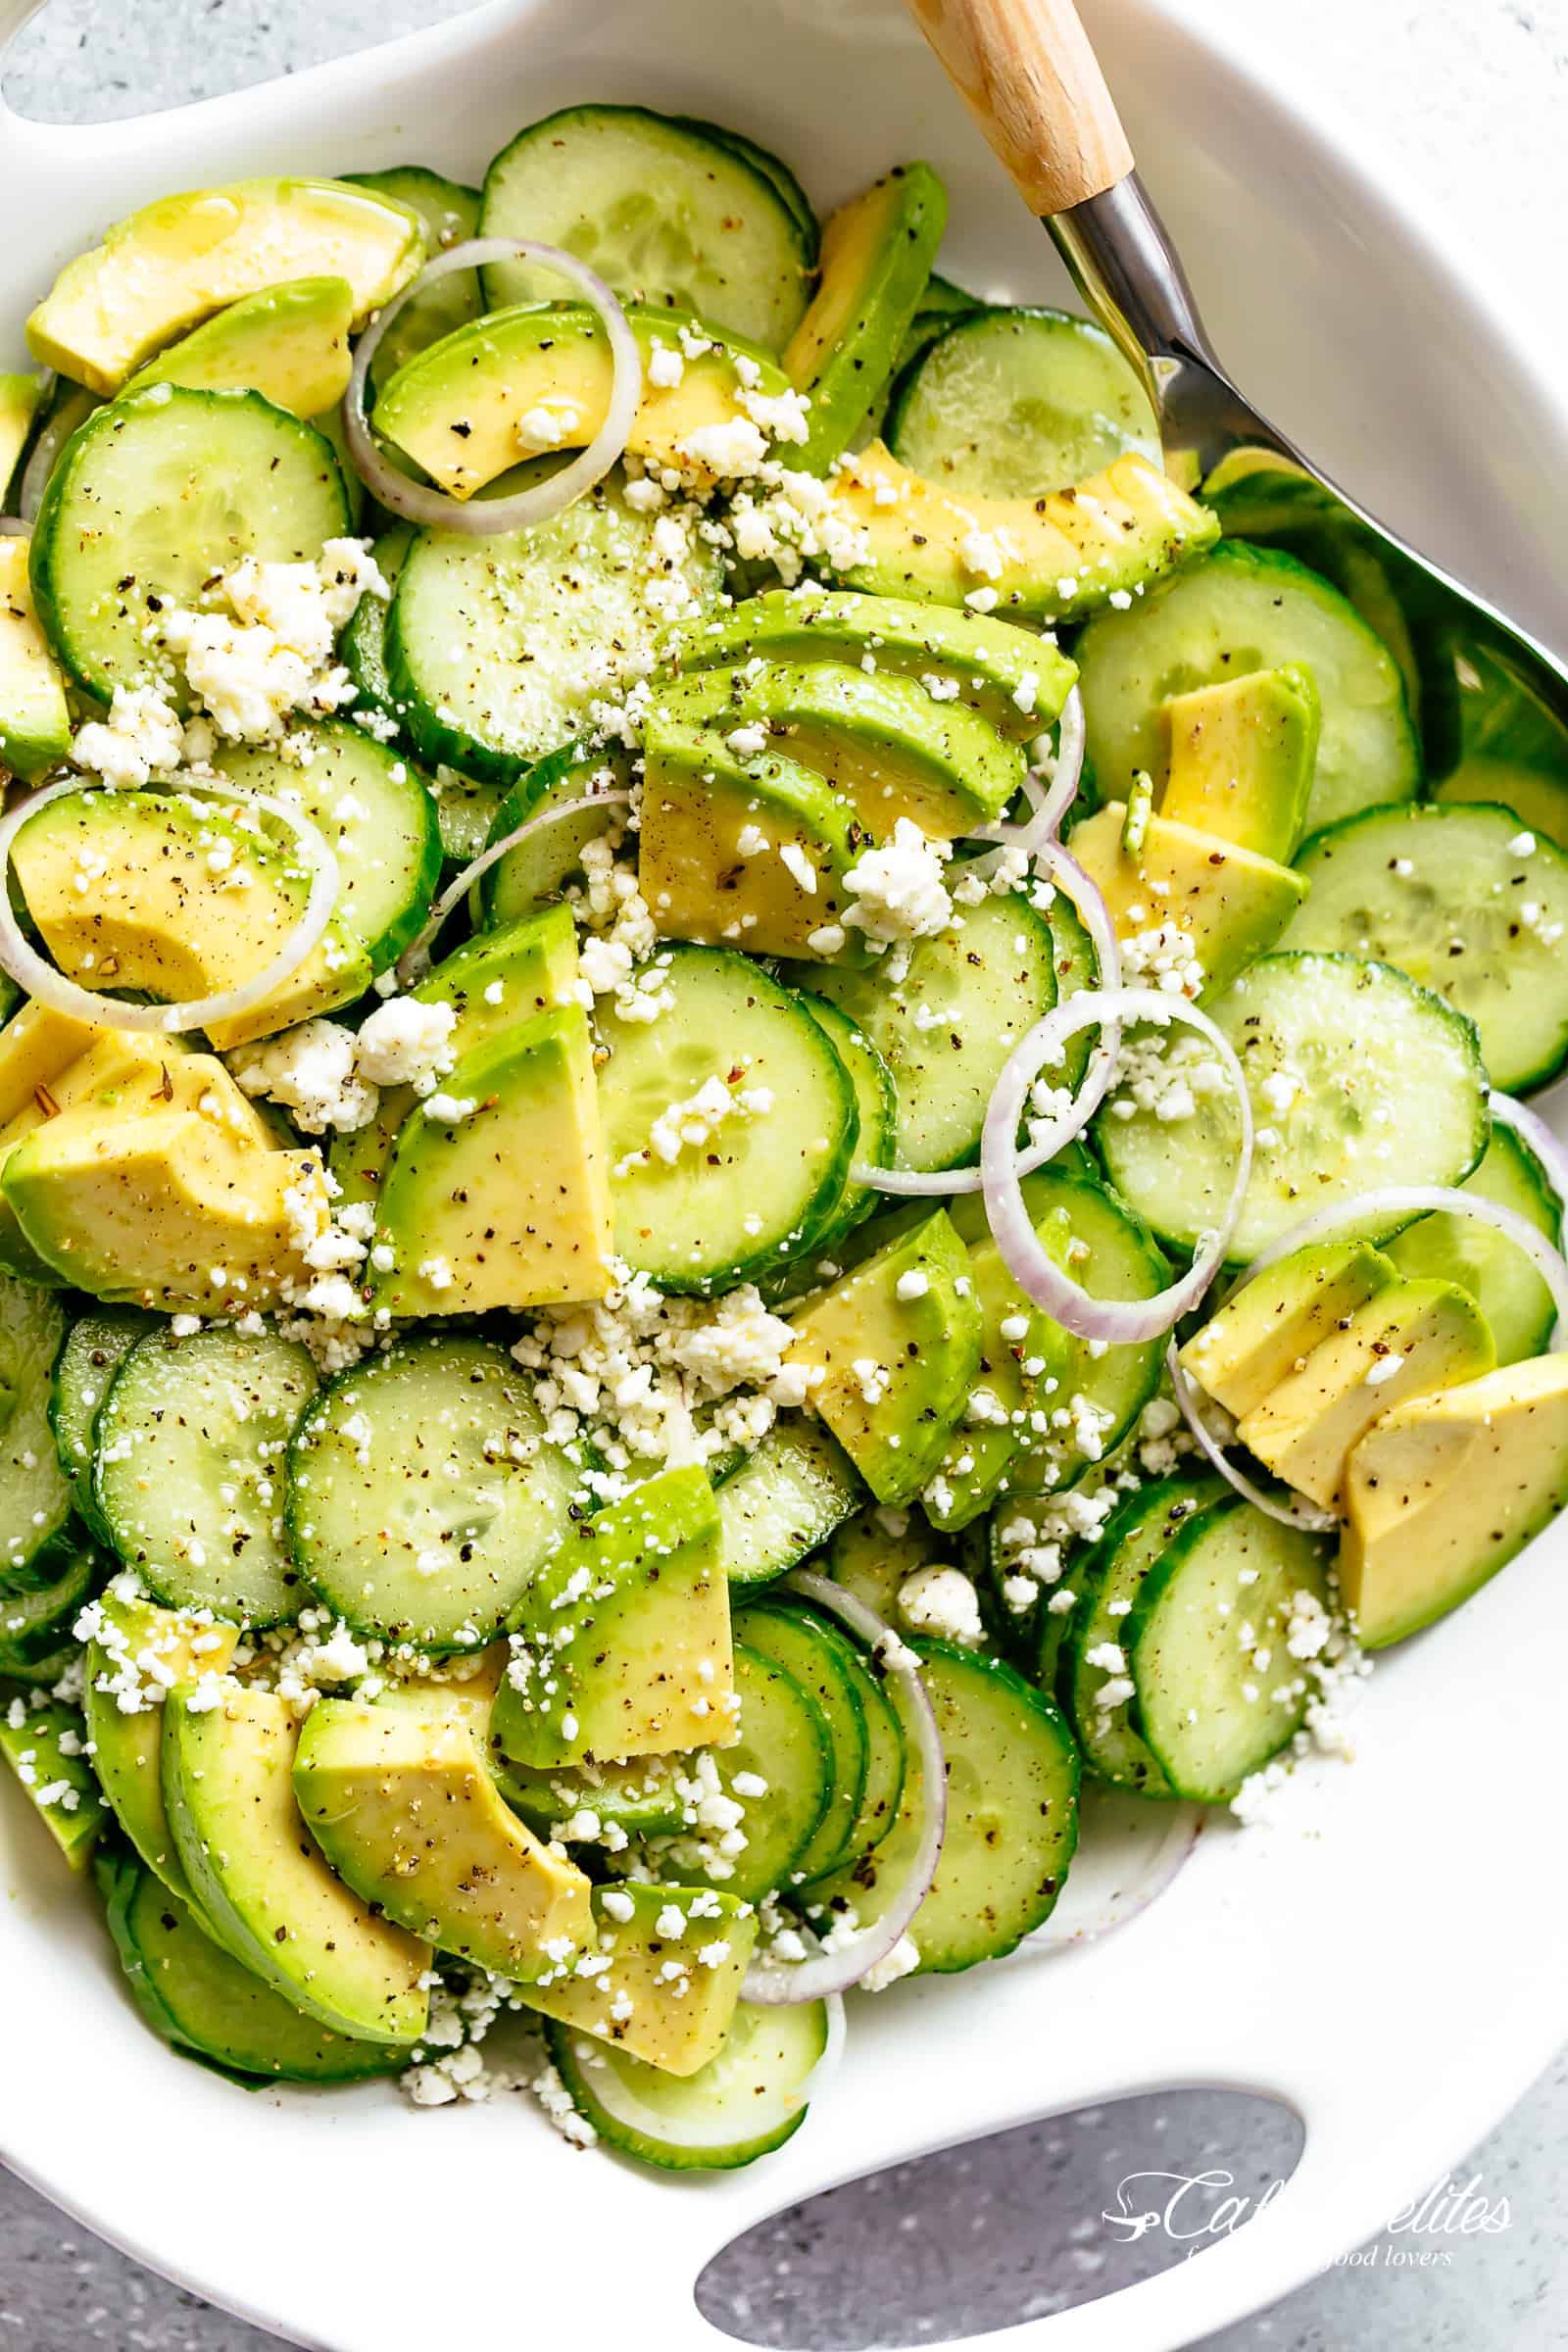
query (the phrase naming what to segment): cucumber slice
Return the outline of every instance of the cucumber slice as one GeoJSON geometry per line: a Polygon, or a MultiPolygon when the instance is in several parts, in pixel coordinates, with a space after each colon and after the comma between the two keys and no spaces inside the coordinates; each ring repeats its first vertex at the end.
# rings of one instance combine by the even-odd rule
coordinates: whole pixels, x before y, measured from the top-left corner
{"type": "Polygon", "coordinates": [[[736,1636],[749,1647],[789,1673],[816,1703],[827,1726],[833,1756],[829,1802],[815,1832],[796,1861],[795,1875],[808,1881],[838,1867],[852,1855],[866,1783],[869,1747],[859,1687],[844,1660],[849,1646],[835,1639],[812,1612],[783,1600],[763,1600],[740,1611],[735,1620],[736,1636]]]}
{"type": "MultiPolygon", "coordinates": [[[[590,811],[552,823],[501,858],[479,879],[478,892],[483,926],[489,930],[532,913],[578,873],[584,845],[626,820],[625,805],[617,803],[603,811],[590,811]]],[[[486,844],[497,841],[545,808],[629,783],[631,764],[626,755],[571,742],[535,763],[499,805],[489,825],[486,844]]]]}
{"type": "Polygon", "coordinates": [[[627,1022],[603,1009],[598,1021],[610,1057],[599,1073],[599,1102],[612,1179],[617,1253],[664,1290],[700,1294],[728,1289],[811,1247],[839,1202],[859,1131],[853,1085],[829,1039],[795,994],[772,980],[746,956],[726,950],[680,946],[659,953],[660,986],[673,1000],[654,1022],[627,1022]],[[735,1097],[752,1095],[757,1107],[714,1118],[695,1106],[699,1094],[715,1081],[735,1097]],[[664,1114],[690,1106],[694,1123],[670,1122],[664,1114]],[[709,1130],[696,1145],[687,1139],[699,1126],[709,1130]]]}
{"type": "MultiPolygon", "coordinates": [[[[1455,1214],[1440,1213],[1422,1219],[1386,1245],[1387,1254],[1402,1273],[1456,1282],[1475,1298],[1493,1334],[1498,1368],[1546,1351],[1558,1316],[1549,1287],[1524,1251],[1496,1230],[1455,1214]]],[[[1461,1189],[1513,1209],[1559,1248],[1564,1210],[1541,1162],[1513,1131],[1499,1123],[1493,1126],[1485,1156],[1461,1189]]]]}
{"type": "Polygon", "coordinates": [[[1328,1606],[1328,1547],[1322,1540],[1275,1521],[1243,1499],[1222,1500],[1188,1520],[1146,1578],[1119,1642],[1134,1689],[1129,1727],[1147,1742],[1175,1796],[1220,1804],[1235,1798],[1244,1782],[1288,1743],[1304,1720],[1311,1691],[1288,1645],[1293,1601],[1298,1592],[1328,1606]]]}
{"type": "MultiPolygon", "coordinates": [[[[432,258],[476,234],[481,200],[479,190],[456,182],[425,167],[398,166],[377,172],[340,175],[349,184],[363,186],[409,207],[425,224],[427,254],[432,258]]],[[[369,368],[372,389],[378,391],[407,360],[480,315],[483,306],[478,271],[460,270],[434,282],[412,299],[383,337],[369,368]]]]}
{"type": "MultiPolygon", "coordinates": [[[[1078,1756],[1059,1708],[1004,1662],[937,1641],[913,1641],[947,1758],[948,1825],[935,1880],[909,1927],[922,1973],[956,1973],[1009,1952],[1048,1917],[1061,1890],[1077,1840],[1078,1756]]],[[[811,1888],[811,1914],[821,1926],[854,1910],[861,1927],[873,1921],[906,1884],[923,1811],[920,1769],[912,1741],[900,1818],[874,1856],[811,1888]]]]}
{"type": "Polygon", "coordinates": [[[286,1445],[318,1386],[309,1351],[270,1330],[263,1337],[242,1337],[231,1327],[212,1326],[177,1340],[164,1327],[140,1341],[121,1362],[95,1423],[94,1501],[111,1544],[159,1600],[173,1609],[210,1607],[256,1628],[273,1625],[295,1616],[302,1597],[299,1575],[282,1536],[279,1507],[286,1445]]]}
{"type": "Polygon", "coordinates": [[[52,1658],[72,1638],[81,1608],[99,1592],[110,1574],[111,1562],[90,1544],[73,1539],[68,1530],[51,1550],[52,1577],[24,1591],[0,1595],[0,1678],[25,1672],[52,1658]]]}
{"type": "MultiPolygon", "coordinates": [[[[384,729],[401,729],[401,721],[386,665],[385,641],[389,600],[368,591],[364,594],[339,638],[338,656],[357,687],[356,710],[385,722],[384,729]]],[[[383,579],[394,588],[415,534],[413,526],[400,522],[374,540],[372,555],[383,579]]]]}
{"type": "Polygon", "coordinates": [[[866,1745],[866,1771],[862,1797],[839,1866],[845,1869],[869,1852],[891,1833],[899,1814],[906,1768],[906,1742],[902,1723],[886,1692],[885,1682],[872,1676],[853,1642],[835,1626],[817,1618],[818,1631],[835,1645],[843,1668],[859,1699],[866,1745]]]}
{"type": "Polygon", "coordinates": [[[710,1884],[727,1893],[755,1903],[791,1885],[829,1809],[833,1793],[835,1749],[827,1719],[815,1699],[788,1670],[737,1639],[734,1647],[734,1689],[739,1699],[737,1740],[709,1751],[723,1794],[740,1807],[741,1849],[728,1852],[729,1834],[714,1843],[702,1837],[681,1836],[661,1848],[681,1884],[710,1884]]]}
{"type": "MultiPolygon", "coordinates": [[[[806,310],[816,246],[769,175],[727,140],[721,144],[689,122],[635,107],[587,105],[563,110],[522,129],[490,165],[483,190],[480,231],[483,236],[523,236],[564,248],[592,266],[622,298],[695,313],[775,351],[783,348],[806,310]]],[[[560,298],[560,275],[504,263],[483,270],[486,308],[560,298]]]]}
{"type": "Polygon", "coordinates": [[[1021,899],[1007,895],[965,909],[956,928],[913,943],[902,980],[888,977],[892,956],[867,971],[822,966],[790,967],[799,982],[840,1005],[888,1064],[897,1094],[896,1164],[926,1171],[964,1164],[976,1155],[987,1105],[1001,1068],[1023,1035],[1055,1002],[1054,946],[1046,920],[1021,899]]]}
{"type": "MultiPolygon", "coordinates": [[[[1101,978],[1100,960],[1091,938],[1075,908],[1064,893],[1058,889],[1049,906],[1048,921],[1054,946],[1056,1002],[1061,1003],[1074,995],[1100,987],[1101,978]]],[[[1094,1033],[1085,1031],[1066,1043],[1058,1083],[1075,1094],[1081,1084],[1095,1043],[1094,1033]]]]}
{"type": "Polygon", "coordinates": [[[920,476],[965,494],[1005,497],[1042,495],[1081,481],[1131,451],[1161,465],[1160,433],[1143,385],[1104,330],[1080,318],[1049,308],[993,309],[958,318],[905,369],[893,387],[884,436],[895,455],[920,476]]]}
{"type": "Polygon", "coordinates": [[[781,1420],[716,1488],[725,1573],[732,1588],[764,1584],[780,1576],[815,1549],[858,1505],[865,1492],[862,1481],[835,1440],[824,1429],[806,1419],[781,1420]]]}
{"type": "Polygon", "coordinates": [[[119,1365],[137,1342],[157,1327],[155,1317],[133,1306],[108,1307],[94,1305],[68,1330],[54,1365],[48,1410],[60,1463],[69,1482],[75,1511],[104,1543],[111,1540],[98,1515],[93,1494],[94,1422],[119,1365]]]}
{"type": "Polygon", "coordinates": [[[676,117],[681,126],[732,152],[767,179],[796,222],[813,264],[820,238],[816,214],[794,172],[777,155],[737,131],[697,117],[676,117]]]}
{"type": "MultiPolygon", "coordinates": [[[[892,1074],[885,1060],[847,1012],[836,1004],[803,991],[800,999],[828,1036],[852,1081],[860,1122],[856,1156],[860,1165],[882,1167],[894,1165],[897,1101],[892,1074]]],[[[817,1250],[830,1250],[839,1240],[880,1204],[882,1197],[874,1187],[848,1179],[837,1210],[815,1243],[817,1250]]]]}
{"type": "Polygon", "coordinates": [[[679,560],[663,559],[654,537],[661,518],[629,509],[619,477],[612,476],[543,525],[478,539],[435,531],[418,533],[404,562],[387,622],[385,652],[392,700],[417,749],[430,763],[446,763],[478,780],[510,788],[529,766],[571,735],[596,704],[649,669],[669,619],[701,612],[716,599],[722,569],[717,551],[691,535],[679,560]]]}
{"type": "Polygon", "coordinates": [[[373,973],[392,964],[423,924],[440,877],[441,842],[435,802],[419,771],[355,724],[339,720],[290,738],[304,755],[286,760],[273,748],[229,749],[219,757],[218,768],[243,790],[296,802],[323,834],[339,862],[340,887],[335,908],[346,928],[364,942],[373,973]]]}
{"type": "Polygon", "coordinates": [[[147,640],[148,618],[164,608],[195,608],[206,583],[251,555],[263,562],[314,562],[325,541],[347,534],[352,523],[344,480],[330,446],[319,432],[250,391],[200,391],[162,383],[99,409],[72,438],[53,473],[32,534],[31,576],[37,611],[55,650],[81,691],[107,703],[117,686],[147,679],[158,666],[147,640]]]}
{"type": "MultiPolygon", "coordinates": [[[[1488,1081],[1474,1028],[1464,1016],[1391,965],[1345,954],[1291,953],[1261,957],[1208,1007],[1243,1061],[1256,1129],[1264,1135],[1230,1249],[1230,1263],[1245,1264],[1308,1213],[1385,1184],[1456,1186],[1478,1165],[1489,1135],[1488,1081]],[[1283,1109],[1275,1105],[1280,1080],[1294,1087],[1283,1109]]],[[[1118,1093],[1100,1115],[1095,1132],[1112,1185],[1160,1237],[1188,1250],[1216,1223],[1233,1182],[1238,1123],[1227,1098],[1206,1098],[1177,1122],[1165,1121],[1118,1093]]],[[[1206,1048],[1177,1042],[1166,1048],[1161,1066],[1173,1073],[1202,1064],[1206,1048]]]]}
{"type": "Polygon", "coordinates": [[[1311,668],[1322,703],[1322,725],[1307,825],[1321,828],[1375,805],[1410,801],[1419,787],[1422,763],[1397,666],[1384,646],[1334,587],[1288,556],[1229,540],[1121,612],[1102,612],[1091,621],[1077,647],[1090,753],[1101,797],[1126,799],[1137,770],[1159,776],[1165,765],[1159,708],[1167,698],[1246,672],[1298,662],[1311,668]]]}
{"type": "Polygon", "coordinates": [[[499,784],[474,779],[446,764],[436,766],[430,785],[436,801],[443,858],[449,868],[466,864],[478,856],[489,840],[504,795],[499,784]]]}
{"type": "Polygon", "coordinates": [[[811,2077],[828,2047],[827,2010],[822,2002],[770,2007],[741,2001],[720,2053],[689,2077],[674,2077],[605,2042],[551,2022],[545,2027],[551,2056],[575,2106],[610,2146],[662,2170],[733,2170],[780,2147],[804,2123],[811,2077]]]}
{"type": "Polygon", "coordinates": [[[66,1331],[66,1315],[52,1293],[0,1274],[0,1596],[52,1582],[58,1567],[50,1549],[71,1514],[72,1492],[57,1456],[49,1420],[52,1370],[66,1331]]]}
{"type": "Polygon", "coordinates": [[[1523,830],[1511,809],[1477,803],[1372,811],[1318,834],[1300,850],[1295,865],[1311,887],[1281,944],[1285,950],[1344,951],[1378,957],[1443,997],[1474,1022],[1492,1082],[1506,1093],[1531,1092],[1547,1084],[1568,1056],[1568,856],[1552,842],[1523,830]]]}
{"type": "Polygon", "coordinates": [[[566,1529],[576,1475],[563,1453],[541,1443],[543,1424],[526,1380],[500,1346],[429,1332],[407,1340],[332,1379],[304,1416],[289,1447],[285,1520],[298,1566],[321,1599],[362,1634],[440,1651],[479,1648],[492,1640],[566,1529]]]}

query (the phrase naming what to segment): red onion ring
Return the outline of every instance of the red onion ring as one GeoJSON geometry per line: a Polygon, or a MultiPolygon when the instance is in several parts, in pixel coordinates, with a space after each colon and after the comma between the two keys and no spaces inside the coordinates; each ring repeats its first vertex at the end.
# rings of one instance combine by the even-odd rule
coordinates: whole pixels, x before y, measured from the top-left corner
{"type": "MultiPolygon", "coordinates": [[[[1023,788],[1032,808],[1029,819],[1021,825],[999,822],[979,827],[973,836],[1003,847],[1023,850],[1031,859],[1049,842],[1054,842],[1080,787],[1086,744],[1086,723],[1080,692],[1075,684],[1065,701],[1057,720],[1057,737],[1049,786],[1041,793],[1031,773],[1023,788]]],[[[976,861],[978,865],[996,862],[994,858],[976,861]]]]}
{"type": "Polygon", "coordinates": [[[240,807],[265,810],[293,832],[313,863],[307,906],[274,956],[247,982],[205,998],[159,1005],[126,1003],[84,989],[42,958],[24,937],[11,906],[8,881],[13,845],[20,827],[38,810],[63,797],[106,791],[71,776],[18,804],[0,821],[0,964],[35,1001],[96,1029],[174,1034],[231,1020],[263,1002],[297,970],[324,935],[339,893],[338,860],[321,833],[301,811],[269,795],[225,793],[219,797],[240,807]]]}
{"type": "Polygon", "coordinates": [[[1290,1503],[1280,1503],[1233,1464],[1202,1419],[1198,1390],[1180,1362],[1177,1343],[1173,1339],[1166,1353],[1166,1365],[1176,1401],[1195,1440],[1210,1463],[1240,1496],[1277,1522],[1310,1533],[1328,1533],[1337,1530],[1340,1524],[1338,1514],[1322,1508],[1303,1496],[1294,1496],[1290,1503]]]}
{"type": "Polygon", "coordinates": [[[799,1964],[755,1959],[743,1984],[743,1998],[764,2005],[789,2005],[837,1996],[858,1983],[892,1952],[906,1932],[932,1885],[942,1849],[947,1818],[946,1757],[936,1720],[914,1654],[883,1619],[843,1588],[812,1570],[797,1570],[785,1580],[788,1588],[839,1619],[879,1657],[886,1670],[898,1678],[907,1702],[906,1727],[912,1730],[919,1756],[924,1822],[906,1881],[883,1917],[832,1951],[819,1950],[799,1964]]]}
{"type": "Polygon", "coordinates": [[[1564,1210],[1568,1208],[1568,1149],[1540,1114],[1508,1096],[1494,1091],[1489,1098],[1493,1117],[1515,1133],[1524,1146],[1539,1159],[1556,1198],[1559,1211],[1557,1238],[1561,1240],[1564,1210]]]}
{"type": "Polygon", "coordinates": [[[551,518],[595,486],[624,454],[642,393],[642,361],[637,343],[619,301],[606,282],[569,252],[529,239],[491,237],[465,240],[432,260],[375,318],[358,343],[342,412],[348,447],[361,477],[379,504],[407,520],[473,536],[487,536],[527,527],[551,518]],[[569,279],[605,324],[612,363],[612,392],[603,423],[588,444],[564,468],[507,499],[466,501],[412,479],[389,463],[375,441],[364,405],[368,370],[384,334],[412,298],[451,272],[504,260],[527,261],[553,270],[569,279]]]}
{"type": "MultiPolygon", "coordinates": [[[[1232,1046],[1208,1015],[1185,1001],[1149,988],[1082,991],[1038,1021],[1004,1066],[987,1111],[981,1146],[982,1188],[991,1231],[1015,1281],[1054,1320],[1079,1337],[1114,1345],[1143,1343],[1163,1335],[1199,1301],[1220,1269],[1246,1196],[1252,1164],[1253,1125],[1245,1075],[1232,1046]],[[1022,1166],[1014,1142],[1028,1093],[1043,1064],[1072,1036],[1108,1016],[1167,1025],[1174,1020],[1198,1031],[1211,1046],[1234,1084],[1242,1132],[1233,1184],[1218,1229],[1200,1238],[1190,1271],[1150,1299],[1121,1301],[1093,1299],[1054,1263],[1036,1238],[1020,1190],[1022,1166]]],[[[1077,1115],[1077,1106],[1046,1124],[1046,1134],[1032,1147],[1047,1158],[1058,1148],[1077,1115]]]]}
{"type": "Polygon", "coordinates": [[[25,538],[30,536],[31,524],[17,516],[0,516],[0,534],[25,538]]]}
{"type": "Polygon", "coordinates": [[[1060,1898],[1043,1926],[1025,1939],[1022,1952],[1055,1951],[1096,1940],[1134,1920],[1167,1890],[1195,1852],[1206,1820],[1205,1807],[1187,1803],[1154,1803],[1133,1792],[1098,1785],[1086,1778],[1080,1796],[1080,1840],[1060,1898]],[[1106,1826],[1102,1837],[1095,1817],[1106,1826]]]}
{"type": "Polygon", "coordinates": [[[406,986],[428,959],[428,947],[458,904],[491,867],[539,828],[562,817],[589,808],[630,803],[630,791],[622,787],[600,793],[590,793],[537,810],[498,841],[489,845],[457,875],[437,899],[421,930],[398,959],[394,968],[399,983],[406,986]]]}

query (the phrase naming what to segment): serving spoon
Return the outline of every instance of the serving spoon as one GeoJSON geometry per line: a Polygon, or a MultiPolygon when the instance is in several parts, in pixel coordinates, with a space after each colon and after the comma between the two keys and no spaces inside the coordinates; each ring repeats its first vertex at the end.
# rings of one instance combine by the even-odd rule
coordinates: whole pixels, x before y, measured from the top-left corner
{"type": "Polygon", "coordinates": [[[907,0],[914,18],[1030,210],[1048,228],[1084,301],[1142,376],[1159,420],[1167,467],[1215,503],[1229,531],[1287,549],[1329,576],[1387,643],[1400,665],[1433,779],[1452,773],[1470,757],[1505,760],[1559,783],[1568,808],[1568,663],[1380,522],[1247,400],[1214,353],[1178,254],[1134,168],[1133,151],[1073,0],[907,0]]]}

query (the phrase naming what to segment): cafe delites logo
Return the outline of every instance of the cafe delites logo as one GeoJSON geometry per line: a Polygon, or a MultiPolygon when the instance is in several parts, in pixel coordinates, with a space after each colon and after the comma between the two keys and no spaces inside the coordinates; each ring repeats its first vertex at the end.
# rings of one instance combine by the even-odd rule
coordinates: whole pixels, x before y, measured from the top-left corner
{"type": "MultiPolygon", "coordinates": [[[[1129,2244],[1155,2230],[1191,2255],[1259,2217],[1285,2191],[1287,2180],[1275,2178],[1257,2194],[1238,2193],[1234,2175],[1218,2167],[1192,2174],[1162,2170],[1126,2175],[1115,2190],[1115,2210],[1102,2213],[1102,2220],[1129,2244]]],[[[1335,2268],[1442,2268],[1453,2263],[1455,2239],[1503,2233],[1512,2224],[1508,2197],[1488,2195],[1478,2173],[1460,2183],[1447,2175],[1390,2218],[1380,2240],[1337,2258],[1335,2268]]]]}

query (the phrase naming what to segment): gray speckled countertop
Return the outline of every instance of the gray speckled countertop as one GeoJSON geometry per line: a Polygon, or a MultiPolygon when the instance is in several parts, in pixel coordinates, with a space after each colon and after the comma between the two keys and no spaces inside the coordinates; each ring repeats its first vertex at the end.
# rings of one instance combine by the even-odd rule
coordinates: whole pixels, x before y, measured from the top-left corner
{"type": "MultiPolygon", "coordinates": [[[[1296,2128],[1279,2111],[1196,2095],[1144,2100],[1032,2128],[836,2193],[770,2225],[726,2259],[703,2295],[709,2314],[761,2344],[802,2346],[948,2338],[1074,2302],[1137,2273],[1152,2249],[1110,2246],[1097,2218],[1127,2172],[1224,2165],[1253,2194],[1292,2161],[1296,2128]]],[[[1568,0],[1186,0],[1190,13],[1291,72],[1325,115],[1373,141],[1390,168],[1527,302],[1533,285],[1560,287],[1568,92],[1568,0]]],[[[1492,2233],[1428,2237],[1437,2259],[1412,2268],[1409,2236],[1388,2236],[1265,2315],[1209,2341],[1206,2352],[1555,2352],[1568,2338],[1568,2057],[1562,2058],[1462,2169],[1509,2224],[1492,2233]]],[[[461,0],[57,0],[18,39],[6,70],[7,95],[24,113],[92,121],[202,95],[288,71],[460,11],[461,0]]],[[[0,2175],[0,2351],[259,2352],[268,2340],[124,2260],[16,2181],[0,2175]]],[[[1561,318],[1545,317],[1542,336],[1564,337],[1561,318]]]]}

